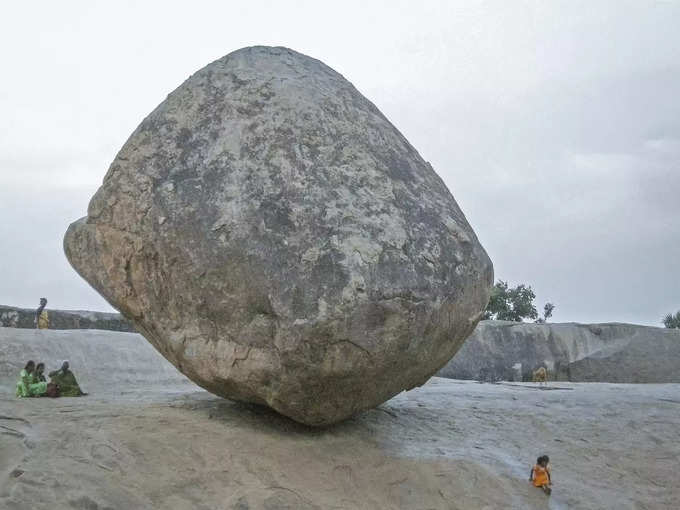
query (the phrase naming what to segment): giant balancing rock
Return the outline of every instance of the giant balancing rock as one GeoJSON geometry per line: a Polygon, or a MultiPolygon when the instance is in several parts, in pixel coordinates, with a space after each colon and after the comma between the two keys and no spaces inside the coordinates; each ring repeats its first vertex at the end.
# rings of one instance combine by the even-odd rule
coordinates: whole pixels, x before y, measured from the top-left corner
{"type": "Polygon", "coordinates": [[[264,404],[293,419],[309,425],[327,425],[377,405],[404,390],[423,384],[453,356],[478,322],[487,303],[493,278],[492,264],[444,182],[381,112],[342,76],[319,61],[285,48],[251,47],[236,51],[197,71],[146,117],[121,149],[89,205],[88,216],[71,224],[63,240],[67,257],[79,274],[128,318],[155,348],[191,380],[214,394],[236,400],[264,404]]]}

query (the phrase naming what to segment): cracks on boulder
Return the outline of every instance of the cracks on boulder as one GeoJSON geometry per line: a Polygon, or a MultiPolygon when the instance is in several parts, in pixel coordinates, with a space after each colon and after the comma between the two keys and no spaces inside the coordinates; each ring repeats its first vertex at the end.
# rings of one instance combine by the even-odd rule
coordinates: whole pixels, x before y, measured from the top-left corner
{"type": "Polygon", "coordinates": [[[421,255],[421,256],[425,261],[434,266],[437,264],[433,261],[433,260],[428,257],[424,255],[421,255]]]}
{"type": "Polygon", "coordinates": [[[364,258],[362,254],[358,249],[354,248],[353,252],[357,254],[358,254],[359,257],[364,265],[368,265],[368,263],[364,258]]]}
{"type": "Polygon", "coordinates": [[[126,258],[124,267],[125,275],[125,280],[127,285],[131,292],[134,292],[134,286],[132,280],[131,257],[130,258],[126,258]]]}
{"type": "Polygon", "coordinates": [[[232,367],[236,366],[238,362],[247,360],[249,356],[252,349],[252,347],[248,347],[248,348],[244,357],[241,357],[235,356],[232,362],[232,367]]]}
{"type": "Polygon", "coordinates": [[[382,293],[376,298],[380,301],[389,301],[399,299],[407,301],[414,305],[420,304],[426,301],[426,298],[420,298],[415,295],[410,289],[406,291],[396,291],[391,294],[386,294],[382,293]]]}
{"type": "Polygon", "coordinates": [[[372,362],[372,354],[369,350],[357,343],[351,340],[347,339],[341,339],[337,341],[329,344],[330,345],[336,345],[342,343],[347,343],[364,352],[372,362]]]}

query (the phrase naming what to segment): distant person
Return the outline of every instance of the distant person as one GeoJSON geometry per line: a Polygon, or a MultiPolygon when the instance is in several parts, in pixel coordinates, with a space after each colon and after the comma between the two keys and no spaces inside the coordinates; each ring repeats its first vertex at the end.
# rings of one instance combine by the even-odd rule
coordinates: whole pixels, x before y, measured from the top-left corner
{"type": "Polygon", "coordinates": [[[16,397],[37,397],[45,394],[47,389],[47,382],[34,382],[35,362],[30,359],[20,373],[20,378],[16,386],[16,397]]]}
{"type": "Polygon", "coordinates": [[[532,381],[537,382],[541,385],[547,385],[548,375],[547,371],[545,367],[541,366],[536,370],[532,374],[532,381]]]}
{"type": "Polygon", "coordinates": [[[72,371],[70,370],[70,366],[68,360],[66,360],[62,363],[62,367],[58,370],[48,373],[51,380],[50,382],[58,386],[60,396],[75,397],[86,395],[87,394],[82,392],[72,371]]]}
{"type": "Polygon", "coordinates": [[[43,297],[40,300],[40,305],[36,311],[36,314],[34,319],[34,323],[38,329],[49,329],[49,319],[48,312],[44,309],[47,304],[47,299],[43,297]]]}
{"type": "Polygon", "coordinates": [[[534,486],[542,489],[547,495],[551,495],[551,488],[552,484],[549,463],[549,458],[546,454],[537,459],[536,463],[531,470],[529,480],[534,486]]]}

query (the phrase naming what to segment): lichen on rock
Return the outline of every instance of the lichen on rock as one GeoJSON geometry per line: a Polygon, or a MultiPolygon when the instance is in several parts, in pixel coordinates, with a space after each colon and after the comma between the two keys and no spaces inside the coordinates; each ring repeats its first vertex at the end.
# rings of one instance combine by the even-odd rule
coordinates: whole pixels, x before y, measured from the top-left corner
{"type": "Polygon", "coordinates": [[[476,326],[486,305],[493,276],[491,262],[443,181],[380,111],[339,74],[317,60],[285,48],[253,47],[236,51],[199,70],[166,98],[140,125],[118,153],[89,207],[88,216],[70,225],[64,240],[66,255],[76,270],[115,307],[176,367],[200,386],[227,398],[264,404],[298,421],[312,425],[329,424],[376,405],[402,391],[422,384],[449,360],[476,326]]]}

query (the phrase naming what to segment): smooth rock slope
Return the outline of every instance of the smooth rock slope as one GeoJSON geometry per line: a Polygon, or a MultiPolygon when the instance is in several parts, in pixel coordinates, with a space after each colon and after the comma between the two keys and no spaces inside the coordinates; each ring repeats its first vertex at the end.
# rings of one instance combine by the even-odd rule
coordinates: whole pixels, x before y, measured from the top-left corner
{"type": "Polygon", "coordinates": [[[459,379],[496,380],[531,380],[531,372],[542,365],[548,369],[550,379],[581,382],[646,383],[663,383],[680,382],[680,330],[616,323],[593,324],[559,323],[540,324],[499,321],[482,321],[452,360],[439,372],[439,376],[459,379]]]}
{"type": "Polygon", "coordinates": [[[374,406],[405,389],[421,385],[451,358],[481,318],[493,279],[492,264],[444,183],[388,120],[343,77],[319,61],[284,48],[252,47],[233,52],[196,72],[145,119],[119,152],[89,207],[88,216],[70,225],[64,240],[66,255],[76,270],[135,326],[166,358],[197,384],[216,394],[233,399],[264,404],[300,422],[317,426],[332,423],[374,406]]]}
{"type": "Polygon", "coordinates": [[[121,391],[129,391],[135,387],[139,393],[138,398],[144,398],[144,394],[153,388],[156,393],[170,387],[186,391],[199,389],[155,351],[140,334],[97,330],[48,330],[0,328],[0,393],[6,393],[13,399],[18,375],[28,360],[46,363],[46,374],[60,367],[63,360],[68,360],[83,390],[93,395],[103,393],[119,395],[121,391]]]}
{"type": "Polygon", "coordinates": [[[432,378],[427,384],[330,428],[314,429],[300,425],[262,407],[228,401],[201,391],[175,370],[140,335],[97,331],[41,331],[0,328],[0,360],[13,366],[0,365],[0,506],[1,510],[148,509],[196,510],[293,509],[299,510],[508,509],[676,509],[680,496],[680,478],[673,476],[680,453],[679,384],[641,385],[562,383],[545,388],[523,383],[485,384],[432,378]],[[13,388],[21,362],[29,357],[45,361],[50,368],[64,356],[69,356],[87,397],[14,399],[13,388]],[[551,455],[555,489],[549,498],[527,482],[529,468],[541,452],[551,455]]]}

